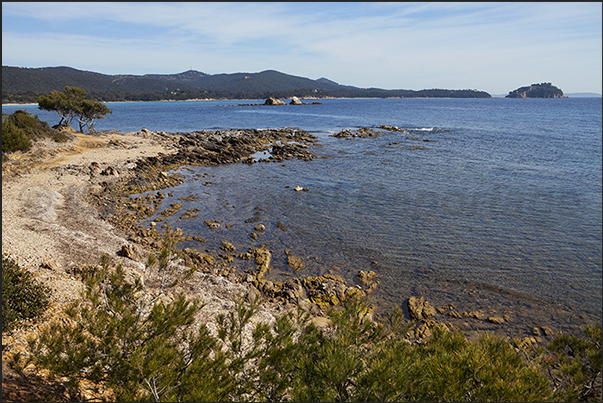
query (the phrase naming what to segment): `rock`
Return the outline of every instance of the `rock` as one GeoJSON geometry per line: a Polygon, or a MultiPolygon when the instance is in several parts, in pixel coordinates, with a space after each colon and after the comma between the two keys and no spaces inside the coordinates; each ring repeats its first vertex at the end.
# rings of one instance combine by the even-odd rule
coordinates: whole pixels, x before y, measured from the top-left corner
{"type": "Polygon", "coordinates": [[[289,104],[292,105],[301,105],[305,104],[299,99],[300,98],[293,96],[289,104]]]}
{"type": "Polygon", "coordinates": [[[97,163],[99,162],[92,162],[89,167],[89,173],[91,178],[95,177],[100,170],[100,165],[97,163]]]}
{"type": "Polygon", "coordinates": [[[332,135],[330,137],[341,138],[354,138],[358,137],[362,138],[375,137],[379,137],[378,133],[371,129],[366,127],[363,127],[353,131],[346,129],[332,135]]]}
{"type": "Polygon", "coordinates": [[[420,340],[424,340],[428,339],[433,335],[433,331],[437,330],[445,332],[450,332],[450,328],[446,324],[442,323],[438,323],[432,320],[428,320],[423,322],[414,329],[409,332],[410,338],[415,338],[420,340]]]}
{"type": "Polygon", "coordinates": [[[344,294],[346,299],[362,299],[366,297],[366,293],[362,290],[358,288],[354,287],[349,287],[345,289],[345,294],[344,294]]]}
{"type": "Polygon", "coordinates": [[[63,132],[74,133],[78,132],[70,126],[68,125],[61,125],[59,124],[51,127],[54,129],[63,132]]]}
{"type": "Polygon", "coordinates": [[[101,175],[110,176],[117,176],[119,175],[117,170],[111,166],[109,166],[104,170],[100,172],[101,175]]]}
{"type": "Polygon", "coordinates": [[[373,284],[374,280],[376,277],[376,273],[373,271],[366,271],[360,270],[356,277],[359,281],[364,285],[368,287],[372,284],[373,284]]]}
{"type": "Polygon", "coordinates": [[[195,266],[199,267],[199,266],[203,267],[212,266],[215,264],[215,258],[210,255],[200,252],[194,249],[186,248],[182,251],[185,252],[190,259],[191,259],[195,266]]]}
{"type": "Polygon", "coordinates": [[[232,252],[236,249],[234,245],[228,242],[224,241],[222,242],[222,246],[219,248],[227,252],[232,252]]]}
{"type": "Polygon", "coordinates": [[[261,232],[259,231],[265,231],[266,228],[265,225],[261,224],[259,224],[254,227],[255,231],[261,232]]]}
{"type": "Polygon", "coordinates": [[[496,317],[492,316],[494,317],[488,317],[487,320],[488,322],[496,324],[500,324],[505,322],[504,318],[500,317],[496,317]]]}
{"type": "Polygon", "coordinates": [[[172,216],[176,214],[179,209],[182,208],[182,204],[180,203],[171,203],[169,208],[159,213],[159,215],[166,217],[172,216]]]}
{"type": "Polygon", "coordinates": [[[273,97],[269,97],[265,102],[264,105],[286,105],[286,103],[285,102],[280,100],[273,97]]]}
{"type": "Polygon", "coordinates": [[[215,222],[207,220],[205,222],[204,220],[204,225],[205,225],[211,229],[216,229],[220,227],[220,223],[216,221],[215,222]]]}
{"type": "Polygon", "coordinates": [[[453,310],[454,309],[454,305],[452,304],[447,304],[449,305],[437,307],[436,310],[438,313],[443,314],[453,310]]]}
{"type": "Polygon", "coordinates": [[[414,336],[418,339],[427,339],[431,337],[432,335],[432,331],[427,323],[423,323],[417,327],[414,332],[414,336]]]}
{"type": "Polygon", "coordinates": [[[304,266],[303,258],[300,257],[298,258],[288,254],[287,259],[287,263],[289,266],[297,271],[301,270],[304,266]]]}
{"type": "Polygon", "coordinates": [[[323,276],[326,279],[332,280],[340,283],[345,284],[345,280],[339,275],[334,274],[330,273],[328,273],[323,276]]]}
{"type": "Polygon", "coordinates": [[[298,307],[304,312],[309,312],[313,310],[314,306],[308,299],[306,299],[298,301],[298,307]]]}
{"type": "Polygon", "coordinates": [[[328,278],[325,276],[318,276],[316,277],[306,277],[303,281],[311,301],[319,305],[338,305],[342,300],[346,298],[346,288],[345,284],[334,277],[328,278]]]}
{"type": "Polygon", "coordinates": [[[42,268],[51,270],[56,271],[59,269],[59,266],[57,262],[53,260],[46,260],[39,266],[42,268]]]}
{"type": "Polygon", "coordinates": [[[551,336],[553,335],[553,331],[548,327],[544,326],[543,325],[542,330],[545,336],[551,336]]]}
{"type": "Polygon", "coordinates": [[[525,350],[529,350],[534,348],[538,345],[539,339],[532,336],[527,336],[522,339],[517,341],[515,341],[515,344],[518,349],[525,350]]]}
{"type": "Polygon", "coordinates": [[[434,307],[433,307],[422,297],[418,298],[413,296],[408,299],[408,307],[411,319],[418,320],[424,320],[431,316],[435,315],[436,311],[434,307]]]}
{"type": "Polygon", "coordinates": [[[292,301],[298,301],[303,295],[303,287],[299,279],[295,278],[287,280],[282,287],[281,295],[288,299],[292,301]]]}
{"type": "Polygon", "coordinates": [[[248,303],[252,303],[261,299],[261,294],[259,290],[254,286],[250,284],[249,289],[246,298],[246,299],[248,303]]]}
{"type": "Polygon", "coordinates": [[[127,244],[122,246],[120,253],[121,256],[126,257],[135,261],[138,261],[138,255],[133,245],[129,244],[127,244]]]}
{"type": "Polygon", "coordinates": [[[259,282],[264,274],[270,271],[271,257],[271,252],[263,247],[259,248],[252,248],[249,252],[255,259],[256,271],[257,269],[256,278],[259,282]]]}

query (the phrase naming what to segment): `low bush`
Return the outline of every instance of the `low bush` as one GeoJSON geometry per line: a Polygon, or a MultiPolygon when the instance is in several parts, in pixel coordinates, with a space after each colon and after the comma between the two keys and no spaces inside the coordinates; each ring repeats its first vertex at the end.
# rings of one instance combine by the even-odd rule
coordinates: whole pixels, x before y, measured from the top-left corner
{"type": "Polygon", "coordinates": [[[3,121],[2,126],[2,152],[22,151],[26,151],[30,149],[32,145],[30,137],[26,131],[21,128],[17,127],[14,123],[7,121],[3,121]]]}
{"type": "Polygon", "coordinates": [[[58,142],[68,141],[69,137],[63,133],[50,127],[47,122],[40,121],[38,117],[23,110],[18,110],[9,115],[3,115],[2,122],[2,152],[27,151],[31,148],[32,140],[46,137],[58,142]]]}
{"type": "Polygon", "coordinates": [[[554,353],[558,362],[556,366],[555,386],[566,401],[601,401],[601,375],[603,354],[601,346],[602,342],[602,326],[591,326],[584,327],[585,337],[579,337],[562,333],[557,335],[547,348],[554,353]]]}
{"type": "Polygon", "coordinates": [[[35,318],[42,314],[49,304],[49,289],[35,280],[31,273],[21,268],[8,256],[3,256],[2,261],[2,332],[14,329],[23,321],[35,318]]]}

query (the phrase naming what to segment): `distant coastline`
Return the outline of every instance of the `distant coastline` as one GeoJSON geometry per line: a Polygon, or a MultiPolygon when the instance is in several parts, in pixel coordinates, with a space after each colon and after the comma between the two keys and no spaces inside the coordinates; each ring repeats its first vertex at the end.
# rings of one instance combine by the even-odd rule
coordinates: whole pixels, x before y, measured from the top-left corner
{"type": "MultiPolygon", "coordinates": [[[[207,102],[214,101],[245,101],[254,100],[258,98],[242,99],[214,98],[199,99],[201,98],[191,98],[193,99],[171,100],[139,101],[125,100],[127,101],[112,101],[102,102],[107,104],[124,103],[155,102],[184,102],[207,101],[207,102]]],[[[588,92],[582,93],[567,93],[565,98],[602,98],[603,94],[588,92]]],[[[373,98],[363,98],[366,99],[447,99],[445,98],[419,97],[411,97],[407,98],[403,97],[373,98]]],[[[342,97],[325,97],[321,98],[317,97],[298,97],[301,99],[358,99],[360,98],[342,97]]],[[[37,103],[2,103],[2,106],[37,106],[37,103]]],[[[490,99],[504,99],[507,94],[493,94],[490,99]]],[[[449,99],[457,99],[455,98],[446,98],[449,99]]]]}
{"type": "Polygon", "coordinates": [[[569,93],[565,94],[569,97],[576,98],[601,98],[603,95],[598,93],[590,92],[580,92],[578,93],[569,93]]]}
{"type": "Polygon", "coordinates": [[[210,74],[192,70],[175,74],[117,75],[109,75],[66,67],[23,68],[12,66],[2,66],[3,102],[34,102],[38,96],[54,91],[62,91],[65,86],[74,86],[82,89],[95,99],[102,102],[123,101],[145,101],[203,99],[266,99],[270,97],[287,98],[291,97],[325,99],[332,97],[337,98],[385,98],[394,97],[415,98],[491,98],[487,92],[473,89],[446,89],[436,88],[416,90],[400,89],[363,88],[346,85],[342,85],[325,78],[315,80],[270,70],[254,73],[210,74]]]}

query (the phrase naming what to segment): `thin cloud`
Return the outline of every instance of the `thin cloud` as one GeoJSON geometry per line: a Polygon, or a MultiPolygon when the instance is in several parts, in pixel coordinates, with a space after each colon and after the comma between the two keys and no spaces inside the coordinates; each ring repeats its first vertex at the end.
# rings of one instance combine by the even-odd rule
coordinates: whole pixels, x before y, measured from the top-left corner
{"type": "Polygon", "coordinates": [[[325,76],[341,83],[363,87],[400,88],[419,89],[431,86],[482,89],[495,93],[503,93],[527,82],[521,81],[538,73],[547,77],[561,77],[577,91],[601,90],[601,3],[265,3],[3,3],[3,64],[37,67],[60,64],[111,74],[177,73],[191,67],[212,74],[226,72],[250,72],[275,69],[291,74],[314,78],[325,76]],[[497,73],[506,80],[492,80],[493,73],[497,73]]]}

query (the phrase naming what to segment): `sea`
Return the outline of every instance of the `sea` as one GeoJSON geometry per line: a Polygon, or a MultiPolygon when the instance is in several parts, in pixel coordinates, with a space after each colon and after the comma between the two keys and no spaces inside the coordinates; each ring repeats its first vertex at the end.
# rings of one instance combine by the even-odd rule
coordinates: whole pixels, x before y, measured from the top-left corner
{"type": "MultiPolygon", "coordinates": [[[[459,325],[469,330],[497,332],[501,327],[486,320],[491,316],[506,316],[505,328],[526,336],[539,326],[574,333],[585,324],[602,323],[602,99],[598,98],[525,99],[490,98],[486,99],[321,99],[319,104],[274,106],[250,105],[264,100],[234,100],[106,103],[113,113],[96,123],[97,130],[186,132],[206,130],[295,127],[317,136],[317,144],[309,148],[317,155],[312,161],[293,160],[179,168],[186,182],[169,190],[160,211],[177,202],[183,205],[181,212],[195,208],[196,217],[182,219],[179,213],[164,222],[207,241],[183,241],[180,246],[226,255],[220,248],[223,242],[231,242],[240,254],[263,244],[273,252],[272,269],[267,277],[271,282],[330,273],[340,275],[351,284],[361,285],[355,277],[360,270],[376,272],[379,285],[369,296],[377,312],[385,312],[412,296],[423,296],[431,305],[480,315],[465,315],[459,325]],[[391,125],[405,131],[380,131],[376,138],[335,138],[338,131],[391,125]],[[287,264],[288,255],[303,259],[303,267],[297,271],[287,264]],[[208,220],[222,223],[219,229],[211,229],[202,223],[208,220]],[[262,223],[267,230],[258,232],[253,227],[262,223]],[[294,191],[297,185],[308,191],[294,191]]],[[[3,106],[3,114],[24,108],[54,126],[60,120],[57,114],[38,110],[37,105],[3,106]]],[[[231,265],[241,272],[251,269],[251,262],[235,259],[231,265]]],[[[257,159],[267,158],[269,153],[258,153],[257,159]]],[[[142,225],[150,226],[153,216],[142,225]]]]}

